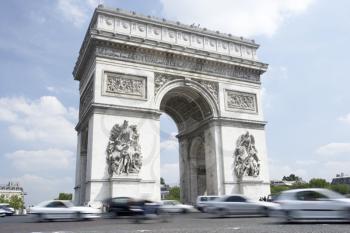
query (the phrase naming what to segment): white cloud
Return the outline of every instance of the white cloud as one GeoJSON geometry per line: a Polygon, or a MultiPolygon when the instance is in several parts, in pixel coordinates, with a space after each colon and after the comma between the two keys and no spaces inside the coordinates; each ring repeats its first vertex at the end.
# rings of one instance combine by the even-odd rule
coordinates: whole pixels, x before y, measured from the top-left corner
{"type": "Polygon", "coordinates": [[[58,10],[66,20],[72,22],[74,26],[79,27],[86,22],[91,15],[93,9],[99,5],[97,4],[101,4],[104,2],[101,0],[86,0],[88,1],[82,0],[58,0],[57,4],[57,8],[58,10]]]}
{"type": "Polygon", "coordinates": [[[161,165],[161,172],[162,176],[167,184],[174,185],[178,185],[179,183],[179,164],[177,163],[166,163],[161,165]]]}
{"type": "Polygon", "coordinates": [[[320,155],[333,155],[346,154],[350,154],[350,143],[330,143],[319,147],[316,151],[316,153],[320,155]]]}
{"type": "Polygon", "coordinates": [[[160,142],[160,149],[163,150],[176,150],[178,147],[178,139],[176,138],[176,134],[178,133],[173,132],[169,137],[169,138],[160,142]]]}
{"type": "Polygon", "coordinates": [[[298,165],[303,165],[301,166],[308,165],[312,165],[320,163],[318,162],[320,161],[312,160],[297,160],[295,163],[298,165]]]}
{"type": "Polygon", "coordinates": [[[19,171],[29,172],[37,172],[58,170],[62,170],[74,167],[74,153],[68,150],[52,149],[48,149],[46,150],[35,150],[29,151],[23,150],[19,150],[9,154],[6,154],[5,157],[9,159],[14,167],[19,171]]]}
{"type": "Polygon", "coordinates": [[[51,92],[55,92],[56,90],[56,88],[52,86],[47,86],[46,89],[51,92]]]}
{"type": "Polygon", "coordinates": [[[51,146],[57,146],[67,148],[76,147],[76,134],[73,122],[76,121],[77,115],[77,110],[73,108],[66,108],[55,96],[44,96],[39,99],[33,101],[22,97],[4,98],[0,98],[0,120],[9,123],[8,129],[12,136],[16,139],[21,141],[35,143],[41,146],[43,142],[51,146]]]}
{"type": "Polygon", "coordinates": [[[264,35],[271,36],[276,32],[278,28],[288,17],[302,13],[310,6],[313,0],[255,0],[218,0],[214,2],[210,0],[179,0],[175,1],[171,0],[161,0],[165,17],[175,18],[177,20],[185,22],[186,24],[199,23],[204,27],[215,30],[219,30],[239,36],[249,36],[264,35]]]}
{"type": "Polygon", "coordinates": [[[10,181],[17,182],[22,186],[27,194],[25,197],[26,201],[26,206],[30,205],[34,205],[45,200],[57,198],[59,193],[62,192],[72,193],[74,185],[72,177],[65,177],[67,176],[56,178],[45,178],[37,175],[29,174],[25,174],[18,177],[0,177],[0,183],[6,183],[10,181]]]}
{"type": "Polygon", "coordinates": [[[338,119],[339,121],[343,123],[350,124],[350,113],[348,113],[348,114],[344,116],[340,116],[338,119]]]}
{"type": "Polygon", "coordinates": [[[287,176],[291,174],[294,174],[298,176],[303,178],[305,180],[306,178],[306,180],[310,178],[308,173],[306,169],[299,165],[295,166],[293,164],[289,164],[282,161],[274,160],[270,159],[269,161],[269,165],[270,179],[273,180],[278,180],[282,179],[283,176],[287,176]]]}

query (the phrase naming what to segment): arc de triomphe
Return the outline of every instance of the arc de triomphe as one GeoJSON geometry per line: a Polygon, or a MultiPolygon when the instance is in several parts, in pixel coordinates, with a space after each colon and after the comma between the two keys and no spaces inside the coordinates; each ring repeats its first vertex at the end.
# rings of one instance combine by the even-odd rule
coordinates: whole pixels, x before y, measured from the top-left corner
{"type": "Polygon", "coordinates": [[[235,193],[241,193],[255,199],[270,194],[265,137],[265,124],[261,104],[261,88],[260,75],[266,71],[267,65],[258,61],[256,57],[257,44],[253,41],[200,28],[120,10],[106,8],[101,5],[95,11],[81,47],[73,73],[75,80],[80,81],[80,97],[79,122],[76,127],[78,134],[78,147],[77,151],[75,199],[76,204],[97,203],[106,198],[121,196],[146,197],[155,200],[160,200],[160,115],[165,111],[175,122],[178,129],[181,198],[184,203],[193,203],[198,195],[219,195],[235,193]]]}

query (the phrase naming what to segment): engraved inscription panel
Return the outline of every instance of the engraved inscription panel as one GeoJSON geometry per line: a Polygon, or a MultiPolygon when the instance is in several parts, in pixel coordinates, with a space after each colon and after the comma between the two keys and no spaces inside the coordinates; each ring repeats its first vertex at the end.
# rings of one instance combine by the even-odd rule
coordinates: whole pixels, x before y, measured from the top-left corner
{"type": "Polygon", "coordinates": [[[119,73],[105,72],[103,82],[103,95],[112,96],[117,96],[129,98],[146,99],[146,77],[130,75],[126,74],[119,73]]]}
{"type": "Polygon", "coordinates": [[[225,104],[226,110],[233,111],[238,111],[252,113],[256,113],[258,112],[257,107],[256,94],[229,90],[225,90],[225,104]]]}

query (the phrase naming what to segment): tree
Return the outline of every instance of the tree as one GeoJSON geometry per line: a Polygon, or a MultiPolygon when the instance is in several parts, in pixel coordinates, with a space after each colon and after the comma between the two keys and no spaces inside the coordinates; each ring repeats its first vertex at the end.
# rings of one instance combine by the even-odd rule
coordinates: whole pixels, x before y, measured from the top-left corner
{"type": "Polygon", "coordinates": [[[283,176],[282,180],[285,181],[301,181],[302,179],[294,174],[290,174],[289,176],[283,176]]]}
{"type": "Polygon", "coordinates": [[[24,202],[22,198],[16,195],[14,195],[9,198],[7,198],[3,195],[1,195],[0,198],[0,203],[8,203],[10,206],[11,207],[15,209],[23,209],[24,207],[24,202]]]}
{"type": "Polygon", "coordinates": [[[284,191],[289,190],[289,187],[287,186],[271,186],[271,193],[272,195],[276,195],[284,191]]]}
{"type": "Polygon", "coordinates": [[[165,185],[165,182],[163,177],[160,178],[160,183],[161,185],[165,185]]]}
{"type": "Polygon", "coordinates": [[[332,184],[330,187],[330,189],[337,192],[346,195],[344,194],[349,194],[350,192],[350,186],[347,184],[332,184]]]}
{"type": "Polygon", "coordinates": [[[59,193],[58,200],[72,200],[72,194],[70,193],[59,193]]]}
{"type": "Polygon", "coordinates": [[[14,195],[15,196],[11,196],[8,203],[9,203],[9,205],[13,208],[18,210],[19,209],[23,209],[24,207],[24,202],[22,198],[18,196],[14,195]]]}
{"type": "Polygon", "coordinates": [[[180,188],[177,186],[173,186],[175,187],[171,187],[169,191],[169,193],[166,197],[166,199],[175,200],[181,201],[180,200],[180,188]]]}
{"type": "Polygon", "coordinates": [[[331,185],[324,179],[318,178],[314,178],[309,181],[309,186],[312,188],[327,188],[331,185]]]}

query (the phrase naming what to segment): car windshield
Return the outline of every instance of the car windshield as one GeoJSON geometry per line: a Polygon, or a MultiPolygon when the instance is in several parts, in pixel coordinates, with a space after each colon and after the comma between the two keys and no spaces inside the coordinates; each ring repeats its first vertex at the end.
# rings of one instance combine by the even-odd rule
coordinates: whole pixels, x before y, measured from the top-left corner
{"type": "Polygon", "coordinates": [[[73,207],[74,206],[72,202],[68,201],[64,201],[63,203],[68,207],[73,207]]]}

